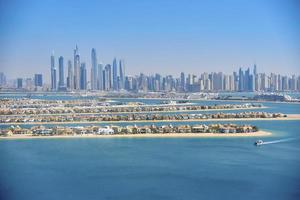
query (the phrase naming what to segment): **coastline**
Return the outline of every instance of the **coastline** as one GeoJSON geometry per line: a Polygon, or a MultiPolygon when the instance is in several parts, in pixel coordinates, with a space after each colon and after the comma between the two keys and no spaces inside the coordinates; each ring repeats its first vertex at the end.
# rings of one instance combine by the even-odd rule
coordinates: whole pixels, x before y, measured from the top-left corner
{"type": "Polygon", "coordinates": [[[250,137],[265,136],[269,136],[273,134],[270,132],[264,131],[260,131],[248,133],[175,133],[153,134],[127,134],[121,135],[123,134],[109,135],[96,135],[92,134],[86,135],[65,135],[43,136],[23,135],[5,136],[0,136],[0,140],[7,140],[28,139],[59,139],[86,138],[212,138],[233,137],[250,137]]]}
{"type": "Polygon", "coordinates": [[[78,121],[58,122],[27,122],[21,123],[23,122],[13,123],[0,123],[0,125],[33,125],[54,124],[95,124],[93,123],[102,124],[106,124],[127,123],[151,123],[172,122],[205,122],[226,121],[275,121],[296,120],[300,120],[300,114],[288,114],[287,117],[267,118],[221,118],[201,119],[196,119],[176,120],[145,120],[125,121],[78,121]]]}

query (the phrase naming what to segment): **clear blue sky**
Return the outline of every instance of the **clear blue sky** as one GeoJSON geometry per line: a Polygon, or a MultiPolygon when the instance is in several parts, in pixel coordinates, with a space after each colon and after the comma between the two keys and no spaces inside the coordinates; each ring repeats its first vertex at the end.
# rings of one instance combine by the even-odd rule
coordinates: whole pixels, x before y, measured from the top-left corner
{"type": "Polygon", "coordinates": [[[96,47],[98,59],[105,63],[111,63],[114,56],[125,59],[128,74],[147,73],[178,74],[182,71],[198,74],[205,71],[222,71],[230,73],[240,67],[252,66],[255,61],[260,72],[272,72],[287,74],[300,74],[300,1],[294,0],[204,0],[112,0],[108,1],[94,0],[85,1],[41,0],[0,0],[0,70],[6,73],[9,78],[22,77],[32,77],[34,73],[43,73],[49,81],[51,51],[54,50],[56,58],[61,55],[66,59],[72,59],[74,46],[78,44],[82,62],[85,61],[90,69],[90,52],[92,47],[96,47]]]}

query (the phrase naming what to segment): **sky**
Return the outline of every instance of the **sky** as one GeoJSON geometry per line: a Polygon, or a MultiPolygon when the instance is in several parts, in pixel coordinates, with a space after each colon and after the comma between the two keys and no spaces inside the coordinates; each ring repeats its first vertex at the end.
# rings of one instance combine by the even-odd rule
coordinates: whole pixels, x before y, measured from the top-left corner
{"type": "Polygon", "coordinates": [[[150,0],[75,0],[71,1],[65,0],[0,0],[0,71],[4,72],[9,79],[20,77],[33,77],[35,73],[42,73],[47,82],[50,77],[50,58],[52,51],[56,57],[56,66],[60,55],[65,58],[65,75],[67,74],[66,70],[67,60],[73,59],[73,49],[78,45],[82,61],[86,62],[89,71],[91,67],[91,49],[96,47],[98,60],[105,64],[111,63],[114,57],[124,59],[126,64],[126,74],[132,75],[142,73],[151,74],[158,73],[178,76],[181,71],[198,75],[203,72],[218,72],[231,73],[241,67],[252,67],[256,62],[259,72],[289,74],[295,74],[300,75],[300,0],[150,0]]]}

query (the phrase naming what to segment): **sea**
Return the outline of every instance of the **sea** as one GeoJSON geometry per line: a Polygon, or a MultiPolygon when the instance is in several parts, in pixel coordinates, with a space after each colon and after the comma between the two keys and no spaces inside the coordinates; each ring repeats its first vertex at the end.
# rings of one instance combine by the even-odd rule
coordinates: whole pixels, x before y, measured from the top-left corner
{"type": "MultiPolygon", "coordinates": [[[[21,199],[36,200],[72,200],[93,199],[122,200],[126,199],[135,200],[161,199],[166,200],[233,199],[261,199],[284,200],[300,198],[300,121],[296,120],[276,121],[237,121],[233,123],[257,125],[261,130],[272,132],[272,136],[256,137],[208,138],[84,138],[0,140],[0,199],[17,200],[21,199]],[[259,139],[266,141],[265,145],[255,146],[254,142],[259,139]]],[[[296,114],[300,114],[300,104],[274,103],[262,103],[266,108],[259,111],[277,112],[296,114]]],[[[113,99],[117,101],[138,101],[147,104],[157,104],[159,100],[127,99],[113,99]]],[[[228,104],[239,102],[201,101],[192,101],[196,104],[228,104]]],[[[206,122],[206,124],[213,123],[231,123],[224,121],[219,122],[206,122]]],[[[189,124],[198,124],[204,122],[190,122],[189,124]]],[[[23,125],[20,127],[29,127],[33,125],[23,125]]],[[[130,123],[119,123],[124,126],[130,123]]],[[[1,124],[0,128],[8,128],[1,124]]],[[[10,98],[20,98],[16,95],[10,98]]],[[[54,95],[49,99],[56,99],[54,95]]],[[[72,124],[69,126],[76,126],[79,124],[72,124]]],[[[182,124],[179,122],[171,124],[182,124]]],[[[30,98],[40,98],[34,96],[30,98]]]]}

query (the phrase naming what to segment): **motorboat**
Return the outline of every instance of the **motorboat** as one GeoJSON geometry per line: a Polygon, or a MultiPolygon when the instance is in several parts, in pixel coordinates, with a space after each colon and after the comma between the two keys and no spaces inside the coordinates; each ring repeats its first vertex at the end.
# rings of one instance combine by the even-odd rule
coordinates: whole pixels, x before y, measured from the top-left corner
{"type": "Polygon", "coordinates": [[[257,146],[263,145],[264,144],[263,140],[257,140],[254,144],[257,146]]]}

